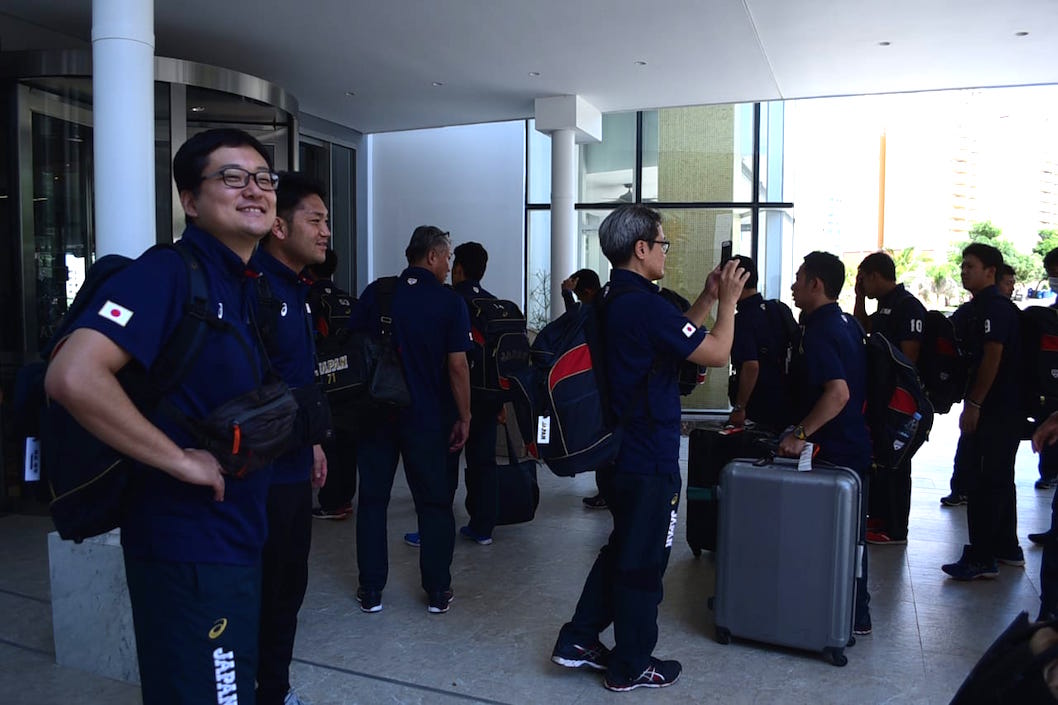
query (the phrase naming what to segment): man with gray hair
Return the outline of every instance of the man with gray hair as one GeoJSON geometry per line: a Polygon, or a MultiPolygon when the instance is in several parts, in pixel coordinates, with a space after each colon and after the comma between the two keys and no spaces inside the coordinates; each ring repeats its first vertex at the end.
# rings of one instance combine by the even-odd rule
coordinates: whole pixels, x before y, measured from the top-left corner
{"type": "MultiPolygon", "coordinates": [[[[396,411],[379,410],[360,425],[356,459],[360,475],[356,535],[359,588],[356,596],[362,611],[372,613],[382,610],[381,595],[388,576],[386,516],[398,458],[402,458],[418,519],[422,586],[427,593],[429,613],[447,613],[452,597],[450,569],[455,537],[453,502],[458,481],[457,468],[447,468],[447,453],[460,450],[467,440],[470,421],[470,386],[466,352],[471,346],[469,315],[462,297],[442,285],[449,272],[450,242],[448,233],[433,226],[417,226],[405,253],[409,265],[398,277],[391,308],[393,334],[411,396],[410,407],[396,411]]],[[[365,288],[349,324],[352,329],[373,330],[379,320],[378,281],[365,288]]]]}
{"type": "Polygon", "coordinates": [[[585,667],[606,671],[605,688],[614,691],[666,687],[676,681],[683,669],[678,661],[657,659],[652,655],[657,639],[657,611],[662,598],[662,582],[674,536],[681,485],[678,457],[681,413],[678,385],[678,364],[685,359],[701,365],[720,366],[726,363],[731,348],[736,304],[748,275],[735,260],[710,273],[693,306],[684,314],[662,296],[655,281],[664,277],[669,242],[664,235],[660,213],[641,205],[620,206],[605,219],[598,230],[601,248],[615,269],[602,297],[602,326],[607,340],[604,357],[613,416],[627,421],[606,504],[613,514],[614,528],[591,569],[571,621],[562,627],[552,654],[553,662],[572,668],[585,667]],[[599,636],[612,622],[616,644],[612,652],[600,642],[599,636]],[[712,332],[702,327],[709,311],[719,299],[718,317],[712,332]]]}

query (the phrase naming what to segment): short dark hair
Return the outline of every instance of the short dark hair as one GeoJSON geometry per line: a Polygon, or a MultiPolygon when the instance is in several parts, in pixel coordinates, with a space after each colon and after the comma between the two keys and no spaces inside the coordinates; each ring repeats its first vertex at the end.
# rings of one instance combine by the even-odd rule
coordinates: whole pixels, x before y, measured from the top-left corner
{"type": "Polygon", "coordinates": [[[442,246],[450,247],[449,233],[435,226],[422,225],[415,228],[405,252],[408,263],[413,264],[424,260],[430,252],[442,246]]]}
{"type": "Polygon", "coordinates": [[[813,251],[804,257],[803,268],[806,279],[817,278],[823,283],[825,296],[830,299],[837,299],[843,286],[845,277],[845,267],[841,260],[834,254],[822,251],[813,251]]]}
{"type": "Polygon", "coordinates": [[[994,268],[997,276],[1004,262],[1001,251],[995,247],[981,242],[974,242],[967,246],[962,252],[963,258],[969,256],[973,256],[980,260],[985,268],[994,268]]]}
{"type": "Polygon", "coordinates": [[[319,196],[326,204],[327,198],[326,190],[322,182],[308,174],[288,171],[279,173],[279,182],[276,191],[276,208],[277,216],[290,223],[296,209],[305,198],[312,195],[319,196]]]}
{"type": "Polygon", "coordinates": [[[597,292],[601,289],[601,284],[599,276],[595,271],[589,268],[583,268],[572,274],[570,278],[574,278],[578,281],[574,290],[579,298],[583,292],[591,290],[597,292]]]}
{"type": "Polygon", "coordinates": [[[1051,250],[1044,256],[1043,263],[1045,270],[1049,270],[1058,266],[1058,248],[1056,248],[1051,250]]]}
{"type": "Polygon", "coordinates": [[[999,267],[998,272],[998,277],[1010,276],[1016,278],[1016,273],[1014,269],[1011,265],[1004,263],[999,267]]]}
{"type": "Polygon", "coordinates": [[[888,282],[896,282],[896,273],[895,262],[887,252],[879,251],[867,255],[860,263],[858,269],[863,274],[867,274],[874,273],[879,275],[888,282]]]}
{"type": "Polygon", "coordinates": [[[202,179],[202,172],[208,163],[212,153],[221,147],[238,147],[249,146],[256,150],[264,159],[269,169],[273,170],[273,162],[271,156],[261,142],[245,131],[234,128],[215,128],[196,134],[182,144],[173,159],[173,173],[178,192],[190,191],[197,196],[202,179]]]}
{"type": "Polygon", "coordinates": [[[640,240],[652,242],[656,238],[658,226],[662,223],[660,213],[648,207],[637,204],[619,206],[604,219],[599,228],[598,235],[602,251],[613,266],[623,266],[631,260],[636,242],[640,240]]]}
{"type": "Polygon", "coordinates": [[[338,264],[338,259],[334,249],[328,249],[323,262],[308,265],[308,269],[315,279],[331,279],[336,271],[338,264]]]}
{"type": "Polygon", "coordinates": [[[750,274],[745,284],[745,289],[756,289],[758,285],[759,279],[758,270],[755,262],[751,257],[744,255],[735,255],[731,258],[738,261],[742,269],[750,274]]]}
{"type": "Polygon", "coordinates": [[[481,282],[487,268],[488,256],[487,250],[478,242],[466,242],[454,248],[453,253],[453,267],[458,264],[462,267],[464,274],[468,279],[481,282]]]}

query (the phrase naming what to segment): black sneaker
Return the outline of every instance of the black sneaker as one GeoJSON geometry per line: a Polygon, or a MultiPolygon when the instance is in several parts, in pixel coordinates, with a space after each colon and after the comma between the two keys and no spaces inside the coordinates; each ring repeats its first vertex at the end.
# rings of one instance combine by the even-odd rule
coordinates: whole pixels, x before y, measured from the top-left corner
{"type": "Polygon", "coordinates": [[[330,509],[319,507],[313,509],[312,514],[313,518],[329,520],[345,520],[351,517],[353,513],[353,508],[351,502],[338,508],[330,509]]]}
{"type": "Polygon", "coordinates": [[[953,492],[948,495],[940,499],[940,503],[944,506],[951,507],[966,505],[968,501],[966,495],[953,492]]]}
{"type": "Polygon", "coordinates": [[[1019,545],[1015,550],[1007,552],[1001,555],[996,555],[995,560],[1001,564],[1016,567],[1023,567],[1025,564],[1024,554],[1022,549],[1019,545]]]}
{"type": "Polygon", "coordinates": [[[854,635],[861,636],[871,635],[872,631],[872,624],[870,616],[869,616],[864,620],[857,621],[854,626],[852,631],[854,635]]]}
{"type": "Polygon", "coordinates": [[[360,605],[360,609],[366,613],[374,613],[382,611],[381,596],[381,592],[366,589],[361,587],[357,589],[356,599],[360,605]]]}
{"type": "Polygon", "coordinates": [[[599,494],[592,497],[586,497],[582,499],[582,502],[586,508],[593,509],[606,509],[607,505],[605,499],[599,494]]]}
{"type": "Polygon", "coordinates": [[[608,690],[619,692],[629,691],[639,687],[660,688],[669,686],[678,679],[682,671],[682,665],[677,660],[661,660],[651,656],[649,666],[636,678],[628,681],[620,680],[614,680],[608,671],[603,684],[608,690]]]}
{"type": "Polygon", "coordinates": [[[1034,533],[1028,533],[1027,538],[1033,543],[1039,545],[1045,545],[1050,542],[1055,538],[1055,534],[1050,531],[1044,531],[1046,532],[1034,533]]]}
{"type": "Polygon", "coordinates": [[[556,643],[551,659],[555,663],[568,668],[575,668],[586,667],[604,672],[607,668],[611,651],[599,641],[587,647],[575,644],[563,645],[556,643]]]}
{"type": "Polygon", "coordinates": [[[429,613],[438,614],[447,612],[450,608],[450,604],[454,597],[453,591],[450,589],[439,592],[431,593],[427,609],[429,613]]]}
{"type": "Polygon", "coordinates": [[[1041,490],[1055,489],[1058,484],[1058,478],[1041,478],[1035,482],[1034,487],[1041,490]]]}

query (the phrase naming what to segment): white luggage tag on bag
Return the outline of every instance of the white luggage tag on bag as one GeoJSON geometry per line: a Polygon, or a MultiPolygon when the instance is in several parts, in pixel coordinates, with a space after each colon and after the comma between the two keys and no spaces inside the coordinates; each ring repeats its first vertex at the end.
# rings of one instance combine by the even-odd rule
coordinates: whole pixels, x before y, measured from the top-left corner
{"type": "Polygon", "coordinates": [[[814,448],[814,444],[806,441],[798,458],[797,470],[801,472],[811,471],[812,467],[812,463],[814,448]]]}

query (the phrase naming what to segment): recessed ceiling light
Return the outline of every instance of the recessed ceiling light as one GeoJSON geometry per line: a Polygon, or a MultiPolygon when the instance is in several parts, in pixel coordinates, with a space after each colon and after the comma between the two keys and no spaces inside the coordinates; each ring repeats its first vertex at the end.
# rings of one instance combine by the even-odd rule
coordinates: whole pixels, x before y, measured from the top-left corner
{"type": "Polygon", "coordinates": [[[647,62],[643,60],[636,60],[632,63],[637,66],[646,66],[647,62]]]}
{"type": "Polygon", "coordinates": [[[194,105],[196,106],[192,106],[188,109],[193,113],[197,113],[204,112],[206,108],[204,106],[194,105]]]}
{"type": "Polygon", "coordinates": [[[538,77],[541,75],[540,72],[535,71],[531,71],[527,73],[529,77],[538,77]]]}
{"type": "Polygon", "coordinates": [[[353,97],[356,95],[354,91],[346,91],[345,94],[348,97],[353,97]]]}
{"type": "Polygon", "coordinates": [[[1022,37],[1030,35],[1028,31],[1019,31],[1015,33],[1016,38],[1017,37],[1022,37]]]}
{"type": "Polygon", "coordinates": [[[891,42],[887,41],[879,41],[877,46],[886,47],[891,46],[891,42]]]}
{"type": "Polygon", "coordinates": [[[446,84],[443,83],[445,82],[435,81],[431,84],[435,87],[440,87],[446,84]]]}

